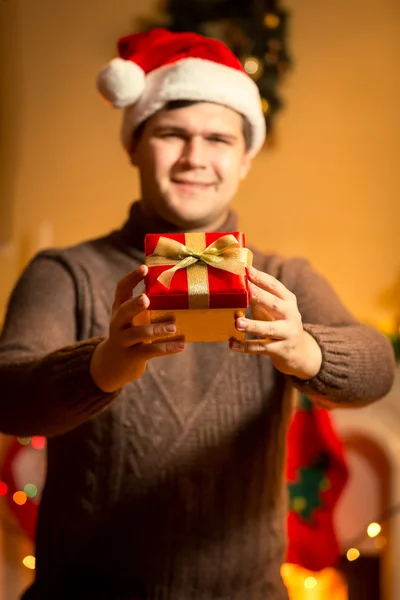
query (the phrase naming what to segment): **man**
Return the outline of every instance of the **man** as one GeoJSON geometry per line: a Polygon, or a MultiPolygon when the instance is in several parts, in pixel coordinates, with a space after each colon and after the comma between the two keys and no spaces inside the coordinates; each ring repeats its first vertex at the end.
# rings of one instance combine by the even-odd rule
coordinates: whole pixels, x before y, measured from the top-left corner
{"type": "Polygon", "coordinates": [[[241,180],[248,174],[253,156],[262,147],[265,131],[257,88],[223,44],[194,35],[157,30],[120,39],[120,55],[99,74],[98,87],[107,100],[125,109],[122,133],[123,143],[140,174],[142,194],[122,229],[71,248],[46,250],[33,259],[12,293],[0,345],[1,427],[4,432],[19,435],[41,434],[48,437],[48,471],[38,519],[36,580],[24,599],[203,600],[282,600],[288,597],[279,573],[285,550],[285,489],[283,477],[285,443],[292,388],[296,388],[324,406],[360,406],[384,396],[393,384],[394,362],[390,345],[380,333],[355,321],[326,282],[305,260],[263,255],[254,248],[254,268],[248,269],[251,312],[235,323],[238,330],[252,334],[253,342],[232,340],[228,343],[185,344],[184,339],[150,343],[159,335],[175,334],[174,322],[134,327],[132,319],[149,306],[148,296],[132,292],[145,278],[143,239],[146,232],[236,231],[238,223],[229,206],[241,180]]]}

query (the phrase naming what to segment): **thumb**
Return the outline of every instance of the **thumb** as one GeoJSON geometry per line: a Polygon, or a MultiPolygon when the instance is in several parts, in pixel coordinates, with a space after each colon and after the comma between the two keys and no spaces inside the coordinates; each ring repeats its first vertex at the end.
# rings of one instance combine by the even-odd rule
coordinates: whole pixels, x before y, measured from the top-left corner
{"type": "Polygon", "coordinates": [[[133,290],[146,276],[148,272],[148,267],[145,265],[141,265],[136,269],[129,273],[118,282],[116,289],[112,310],[113,314],[125,301],[132,299],[133,290]]]}

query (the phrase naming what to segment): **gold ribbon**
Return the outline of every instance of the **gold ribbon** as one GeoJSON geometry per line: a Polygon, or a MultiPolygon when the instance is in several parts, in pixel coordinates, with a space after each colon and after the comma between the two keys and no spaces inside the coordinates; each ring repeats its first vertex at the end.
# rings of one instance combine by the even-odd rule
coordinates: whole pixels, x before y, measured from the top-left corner
{"type": "Polygon", "coordinates": [[[237,239],[231,234],[225,235],[206,247],[206,238],[205,233],[186,233],[185,238],[185,245],[172,239],[161,236],[153,253],[145,258],[146,266],[173,266],[159,275],[158,280],[169,289],[172,279],[176,272],[181,269],[187,269],[189,302],[189,309],[209,308],[209,293],[207,265],[239,275],[244,276],[246,266],[251,266],[253,255],[249,249],[240,247],[237,239]]]}

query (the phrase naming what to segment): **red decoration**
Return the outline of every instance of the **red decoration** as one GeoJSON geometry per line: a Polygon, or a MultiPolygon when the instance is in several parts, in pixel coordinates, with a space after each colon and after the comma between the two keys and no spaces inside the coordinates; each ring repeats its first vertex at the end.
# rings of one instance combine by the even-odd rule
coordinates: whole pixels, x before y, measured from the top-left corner
{"type": "Polygon", "coordinates": [[[289,542],[286,560],[311,570],[316,571],[336,565],[340,556],[340,550],[334,529],[333,512],[348,478],[348,474],[343,445],[333,428],[329,412],[314,406],[305,398],[302,405],[295,411],[288,434],[287,478],[289,487],[290,509],[288,516],[288,532],[289,542]]]}
{"type": "Polygon", "coordinates": [[[146,74],[168,64],[172,64],[184,59],[191,58],[202,60],[212,61],[244,73],[243,66],[236,56],[222,43],[218,40],[204,37],[196,33],[188,32],[173,32],[163,28],[156,28],[148,32],[128,35],[119,39],[118,44],[118,49],[120,57],[125,60],[131,60],[140,66],[146,74]]]}
{"type": "Polygon", "coordinates": [[[31,444],[34,449],[39,450],[43,449],[44,448],[46,444],[46,440],[44,437],[40,436],[34,436],[31,441],[31,444]]]}
{"type": "Polygon", "coordinates": [[[5,485],[8,489],[5,494],[4,498],[25,534],[33,541],[35,533],[38,509],[42,488],[44,483],[45,461],[45,454],[41,451],[33,449],[30,444],[26,445],[21,444],[16,438],[10,444],[6,453],[3,464],[0,467],[0,476],[3,480],[5,485]],[[13,500],[14,493],[23,491],[24,486],[29,483],[35,483],[38,489],[38,495],[34,498],[27,497],[26,503],[20,505],[13,500]],[[28,479],[21,484],[19,480],[21,477],[20,470],[24,470],[31,471],[33,465],[35,473],[29,472],[29,478],[33,477],[35,481],[28,479]],[[35,463],[32,462],[32,453],[34,453],[35,463]],[[26,457],[26,466],[22,465],[26,457]]]}

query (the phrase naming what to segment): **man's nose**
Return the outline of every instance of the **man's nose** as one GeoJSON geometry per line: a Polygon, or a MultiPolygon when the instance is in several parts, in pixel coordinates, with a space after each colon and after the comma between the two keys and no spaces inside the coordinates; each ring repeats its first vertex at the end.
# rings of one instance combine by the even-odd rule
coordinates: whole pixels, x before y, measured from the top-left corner
{"type": "Polygon", "coordinates": [[[205,145],[204,140],[200,137],[196,137],[194,136],[187,140],[183,148],[182,155],[182,161],[191,167],[201,168],[205,166],[205,145]]]}

